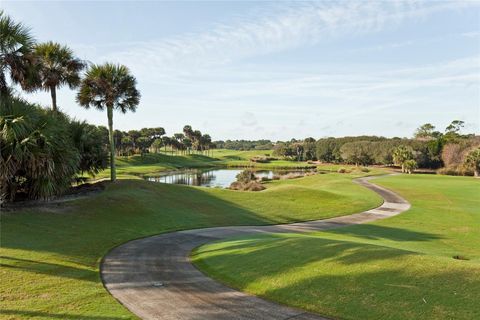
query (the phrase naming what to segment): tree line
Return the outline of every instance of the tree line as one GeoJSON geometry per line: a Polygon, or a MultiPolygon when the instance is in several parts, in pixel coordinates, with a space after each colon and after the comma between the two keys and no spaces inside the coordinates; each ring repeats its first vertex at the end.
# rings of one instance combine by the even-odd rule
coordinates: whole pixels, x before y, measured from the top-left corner
{"type": "Polygon", "coordinates": [[[167,136],[163,127],[149,128],[143,128],[139,130],[122,131],[118,130],[114,130],[114,142],[117,147],[116,152],[116,156],[129,156],[135,154],[144,154],[150,152],[157,153],[163,149],[166,153],[168,148],[175,154],[189,154],[196,153],[208,155],[210,150],[216,148],[209,134],[204,134],[199,130],[193,130],[190,125],[185,125],[182,132],[173,134],[172,136],[167,136]]]}
{"type": "Polygon", "coordinates": [[[214,141],[215,147],[221,149],[238,150],[242,151],[253,150],[269,150],[273,148],[274,144],[272,141],[265,139],[261,139],[259,140],[222,140],[214,141]]]}
{"type": "Polygon", "coordinates": [[[480,143],[480,137],[470,134],[461,134],[461,129],[465,126],[463,121],[455,120],[447,126],[443,132],[437,131],[433,125],[428,123],[421,126],[416,130],[412,139],[402,138],[389,138],[374,136],[361,136],[336,138],[332,137],[317,139],[309,138],[302,140],[293,140],[286,142],[279,142],[275,144],[273,154],[286,159],[298,161],[309,161],[317,160],[322,162],[361,165],[397,165],[402,167],[402,171],[411,172],[418,167],[424,168],[437,169],[441,168],[440,173],[464,175],[479,174],[480,159],[478,158],[480,143]]]}

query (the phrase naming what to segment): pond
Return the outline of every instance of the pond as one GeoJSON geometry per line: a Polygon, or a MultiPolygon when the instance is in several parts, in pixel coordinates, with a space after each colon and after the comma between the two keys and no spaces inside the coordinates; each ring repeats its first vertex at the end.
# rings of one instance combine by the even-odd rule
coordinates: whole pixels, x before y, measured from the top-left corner
{"type": "MultiPolygon", "coordinates": [[[[213,187],[228,188],[232,182],[236,181],[236,176],[245,169],[212,169],[210,170],[188,170],[179,172],[175,172],[159,176],[151,177],[145,177],[146,180],[154,182],[173,184],[193,185],[194,186],[213,187]]],[[[306,170],[298,170],[255,170],[255,175],[258,177],[265,177],[272,178],[274,175],[279,174],[306,172],[306,170]]]]}

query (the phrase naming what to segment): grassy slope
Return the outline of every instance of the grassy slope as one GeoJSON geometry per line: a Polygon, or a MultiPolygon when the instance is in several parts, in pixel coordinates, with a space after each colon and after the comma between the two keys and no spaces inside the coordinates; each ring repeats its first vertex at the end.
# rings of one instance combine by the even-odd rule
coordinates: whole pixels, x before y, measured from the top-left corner
{"type": "Polygon", "coordinates": [[[134,317],[107,293],[100,282],[98,268],[101,257],[112,247],[131,239],[173,230],[223,225],[260,224],[319,218],[349,213],[379,205],[380,199],[375,194],[351,182],[352,175],[329,174],[312,176],[295,180],[274,182],[264,191],[255,194],[219,189],[212,189],[150,183],[140,180],[126,180],[107,186],[106,191],[86,200],[82,199],[66,204],[40,209],[33,209],[12,213],[1,213],[1,252],[0,289],[2,317],[8,319],[28,318],[49,319],[53,318],[82,319],[121,319],[134,317]]]}
{"type": "Polygon", "coordinates": [[[412,202],[412,209],[404,214],[379,222],[305,235],[270,235],[235,239],[207,245],[198,249],[193,258],[198,266],[216,278],[242,290],[284,303],[336,318],[355,319],[480,319],[480,198],[480,181],[464,177],[407,175],[375,180],[380,184],[397,191],[412,202]],[[455,254],[467,257],[469,261],[452,259],[455,254]]]}

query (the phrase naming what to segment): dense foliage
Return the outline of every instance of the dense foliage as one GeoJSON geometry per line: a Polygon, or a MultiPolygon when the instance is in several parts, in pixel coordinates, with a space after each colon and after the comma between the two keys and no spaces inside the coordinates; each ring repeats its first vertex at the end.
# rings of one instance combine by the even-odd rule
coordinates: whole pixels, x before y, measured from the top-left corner
{"type": "Polygon", "coordinates": [[[220,149],[241,150],[268,150],[273,148],[274,145],[271,140],[261,139],[259,140],[230,140],[222,141],[224,140],[214,141],[215,146],[220,149]]]}
{"type": "Polygon", "coordinates": [[[61,193],[69,187],[77,174],[84,172],[95,173],[105,168],[107,156],[106,150],[98,141],[100,133],[95,126],[91,126],[83,122],[72,121],[64,114],[47,110],[12,96],[10,99],[3,99],[0,106],[0,199],[12,201],[17,194],[22,194],[29,198],[47,198],[61,193]]]}
{"type": "Polygon", "coordinates": [[[443,132],[435,131],[435,127],[431,124],[424,124],[416,130],[412,139],[402,138],[390,138],[374,136],[361,136],[336,138],[332,137],[315,140],[311,137],[301,141],[293,139],[288,142],[277,142],[274,147],[274,155],[286,159],[300,161],[316,160],[329,163],[342,163],[360,165],[399,165],[404,172],[413,171],[416,167],[435,169],[445,166],[440,173],[470,175],[474,173],[474,166],[468,164],[465,159],[469,153],[480,145],[480,137],[470,134],[464,135],[460,133],[464,122],[455,119],[443,132]]]}
{"type": "Polygon", "coordinates": [[[125,131],[115,130],[114,135],[114,140],[116,148],[116,154],[119,156],[127,156],[135,154],[142,154],[150,152],[157,153],[163,148],[165,152],[169,148],[172,152],[185,154],[189,154],[193,152],[202,153],[208,153],[209,150],[215,148],[215,144],[212,142],[209,134],[203,134],[198,130],[193,130],[191,126],[185,125],[182,133],[174,133],[171,137],[167,136],[163,127],[149,128],[143,128],[140,130],[135,130],[125,131]]]}
{"type": "MultiPolygon", "coordinates": [[[[72,90],[79,84],[81,77],[80,72],[84,67],[84,63],[75,57],[72,51],[67,47],[51,42],[37,45],[28,28],[12,19],[0,10],[0,204],[6,201],[12,201],[19,195],[29,198],[48,198],[62,193],[83,173],[94,174],[105,168],[107,163],[105,143],[102,129],[83,122],[72,120],[66,115],[57,111],[56,98],[56,89],[67,84],[72,90]],[[53,112],[19,98],[15,90],[14,84],[19,84],[23,90],[32,91],[43,89],[51,92],[53,112]]],[[[123,91],[117,93],[125,96],[123,91]]]]}

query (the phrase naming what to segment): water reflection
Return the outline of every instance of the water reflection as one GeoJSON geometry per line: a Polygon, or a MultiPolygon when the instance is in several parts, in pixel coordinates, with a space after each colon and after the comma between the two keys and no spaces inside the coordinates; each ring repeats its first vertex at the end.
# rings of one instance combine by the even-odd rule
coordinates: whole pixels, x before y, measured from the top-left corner
{"type": "MultiPolygon", "coordinates": [[[[214,169],[212,170],[191,170],[171,173],[159,176],[145,178],[146,180],[155,182],[171,184],[178,184],[198,186],[228,188],[232,182],[236,181],[236,176],[244,169],[214,169]]],[[[271,179],[275,174],[283,174],[293,172],[306,172],[301,170],[278,171],[266,170],[255,171],[255,175],[260,178],[263,177],[267,177],[271,179]]]]}

